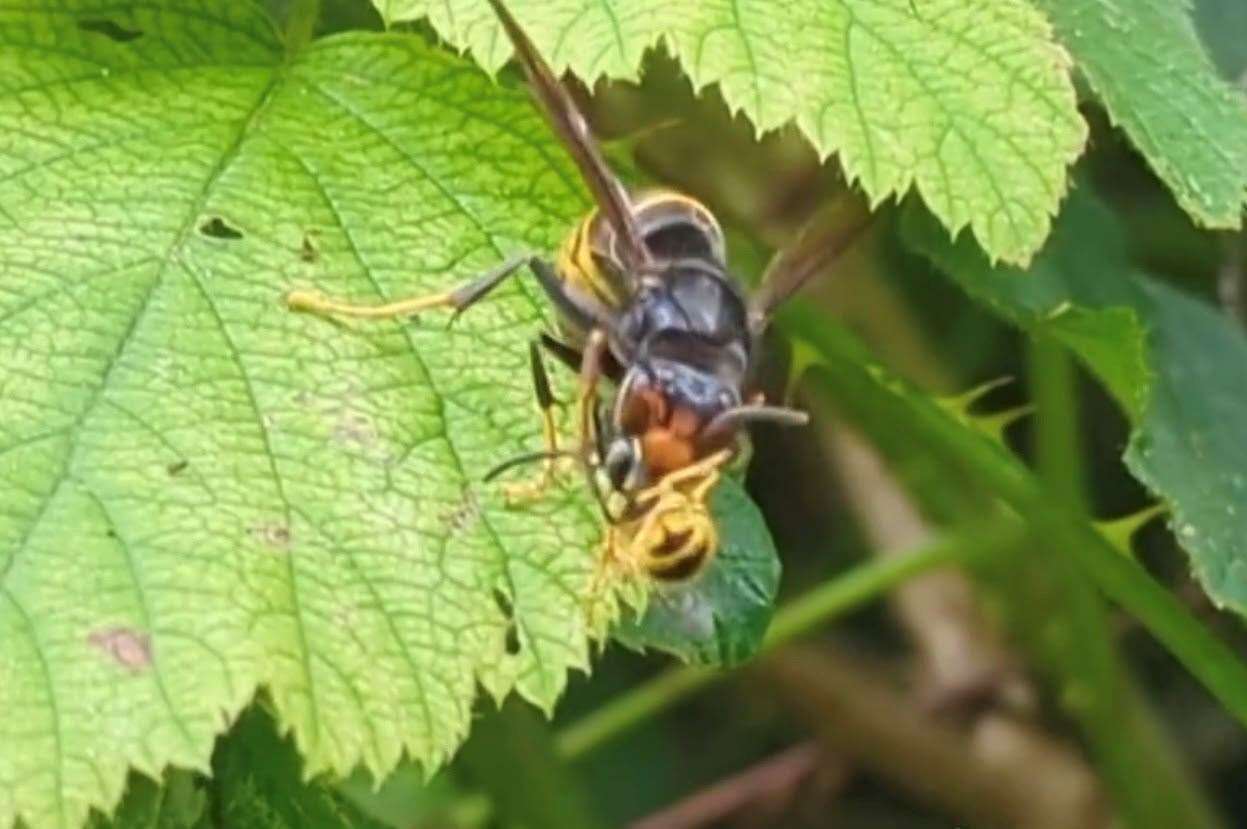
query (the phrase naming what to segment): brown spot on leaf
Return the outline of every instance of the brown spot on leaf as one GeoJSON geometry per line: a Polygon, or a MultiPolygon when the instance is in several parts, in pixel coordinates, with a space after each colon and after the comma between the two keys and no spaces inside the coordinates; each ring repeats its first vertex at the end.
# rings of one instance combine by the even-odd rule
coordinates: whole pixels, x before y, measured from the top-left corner
{"type": "Polygon", "coordinates": [[[474,527],[480,516],[479,500],[474,489],[470,487],[464,489],[464,494],[457,506],[447,511],[440,516],[448,531],[452,533],[462,533],[474,527]]]}
{"type": "Polygon", "coordinates": [[[288,525],[275,522],[265,522],[251,527],[250,531],[252,535],[264,545],[276,549],[285,550],[290,546],[292,539],[292,534],[288,525]]]}
{"type": "Polygon", "coordinates": [[[189,461],[184,459],[170,463],[165,469],[170,477],[176,476],[183,472],[189,465],[189,461]]]}
{"type": "Polygon", "coordinates": [[[122,666],[133,672],[137,672],[150,666],[152,659],[152,648],[150,635],[127,627],[113,627],[91,632],[87,638],[88,643],[111,657],[122,666]]]}
{"type": "Polygon", "coordinates": [[[364,447],[373,445],[377,439],[377,433],[370,419],[364,415],[357,412],[349,411],[344,413],[337,419],[330,437],[338,444],[351,444],[364,447]]]}

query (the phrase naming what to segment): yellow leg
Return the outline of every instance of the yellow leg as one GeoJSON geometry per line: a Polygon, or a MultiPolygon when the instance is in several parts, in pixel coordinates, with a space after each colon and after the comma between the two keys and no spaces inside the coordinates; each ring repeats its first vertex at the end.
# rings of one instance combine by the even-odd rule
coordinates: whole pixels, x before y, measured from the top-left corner
{"type": "Polygon", "coordinates": [[[582,355],[577,402],[582,458],[592,458],[596,463],[601,461],[596,456],[598,449],[598,438],[594,414],[597,403],[597,387],[601,378],[602,362],[607,346],[607,338],[605,332],[596,328],[588,335],[582,355]]]}
{"type": "MultiPolygon", "coordinates": [[[[558,477],[561,458],[550,457],[543,460],[539,474],[532,479],[507,483],[502,486],[503,494],[509,503],[518,504],[536,499],[545,493],[558,477]]],[[[560,452],[560,442],[555,414],[555,407],[552,405],[541,409],[543,438],[546,449],[552,453],[560,452]]]]}
{"type": "Polygon", "coordinates": [[[670,473],[648,488],[640,492],[636,497],[636,502],[641,505],[660,499],[666,494],[677,491],[680,485],[697,479],[697,484],[685,496],[694,501],[702,502],[720,478],[720,470],[733,454],[731,449],[723,449],[693,464],[670,473]]]}
{"type": "Polygon", "coordinates": [[[453,307],[454,291],[446,291],[375,306],[354,304],[330,299],[317,292],[307,291],[292,291],[286,295],[286,304],[291,310],[316,314],[324,316],[345,316],[361,318],[399,318],[413,315],[419,312],[436,308],[453,307]]]}
{"type": "Polygon", "coordinates": [[[511,257],[490,271],[453,289],[378,305],[363,305],[331,299],[317,292],[298,290],[289,292],[284,299],[291,310],[329,316],[342,316],[379,319],[404,317],[435,308],[452,308],[458,314],[483,297],[526,264],[532,265],[534,258],[527,253],[511,257]]]}
{"type": "Polygon", "coordinates": [[[608,612],[611,606],[607,593],[613,575],[613,570],[625,562],[625,557],[621,555],[625,542],[622,531],[615,525],[605,523],[603,537],[598,549],[594,572],[587,591],[582,600],[583,611],[591,626],[597,626],[601,620],[599,614],[608,612]]]}
{"type": "Polygon", "coordinates": [[[684,581],[701,572],[717,553],[718,535],[713,517],[699,495],[695,498],[678,491],[672,491],[664,496],[648,510],[627,546],[625,557],[632,569],[647,574],[660,581],[684,581]]]}
{"type": "Polygon", "coordinates": [[[538,342],[529,342],[530,364],[534,391],[542,421],[544,447],[549,456],[542,461],[541,471],[535,479],[503,485],[504,496],[512,503],[527,501],[540,496],[550,487],[561,470],[566,457],[559,457],[560,443],[556,411],[561,405],[553,395],[538,342]]]}
{"type": "Polygon", "coordinates": [[[709,494],[721,478],[721,469],[732,457],[732,450],[724,449],[711,455],[694,464],[669,474],[652,486],[638,494],[635,503],[643,509],[640,517],[624,531],[626,538],[614,557],[633,571],[647,574],[658,581],[683,581],[701,573],[717,552],[719,540],[715,522],[707,504],[709,494]]]}
{"type": "Polygon", "coordinates": [[[716,525],[706,503],[708,496],[721,477],[721,470],[734,454],[732,449],[724,449],[682,469],[672,472],[636,496],[635,504],[643,509],[639,517],[622,525],[604,523],[604,534],[589,595],[596,600],[612,567],[623,567],[625,577],[647,576],[659,581],[677,581],[691,578],[704,569],[704,565],[695,565],[689,573],[674,578],[664,574],[691,559],[703,559],[707,564],[717,552],[719,539],[716,525]],[[664,549],[673,537],[682,537],[677,549],[664,549]]]}

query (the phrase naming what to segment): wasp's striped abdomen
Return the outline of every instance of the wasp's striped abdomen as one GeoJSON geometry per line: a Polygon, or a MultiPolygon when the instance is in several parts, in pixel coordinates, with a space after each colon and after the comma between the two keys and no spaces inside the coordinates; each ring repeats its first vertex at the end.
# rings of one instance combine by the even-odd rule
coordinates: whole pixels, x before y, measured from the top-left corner
{"type": "MultiPolygon", "coordinates": [[[[632,211],[647,247],[657,263],[683,258],[702,258],[720,268],[725,268],[725,247],[721,227],[706,207],[692,198],[670,190],[652,189],[635,194],[632,203],[632,211]]],[[[629,300],[631,279],[626,275],[615,232],[601,212],[595,209],[576,225],[562,243],[556,259],[556,269],[561,279],[579,293],[592,298],[606,308],[618,310],[629,300]]]]}

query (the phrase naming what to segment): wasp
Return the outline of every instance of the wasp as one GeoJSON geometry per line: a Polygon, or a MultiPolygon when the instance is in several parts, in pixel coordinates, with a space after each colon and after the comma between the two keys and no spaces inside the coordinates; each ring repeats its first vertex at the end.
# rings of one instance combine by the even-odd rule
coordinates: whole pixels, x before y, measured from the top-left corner
{"type": "Polygon", "coordinates": [[[447,291],[368,307],[340,302],[312,292],[296,291],[286,295],[289,308],[321,314],[374,318],[404,317],[433,308],[449,308],[456,317],[514,274],[530,270],[557,311],[558,334],[545,333],[529,347],[535,390],[547,449],[508,460],[486,476],[487,480],[522,462],[542,461],[540,477],[508,490],[515,496],[538,495],[555,476],[557,460],[568,455],[581,461],[607,522],[603,557],[662,583],[685,582],[703,572],[719,549],[719,535],[707,501],[737,449],[743,427],[755,421],[797,426],[808,421],[805,412],[769,404],[752,388],[759,342],[775,308],[821,268],[843,245],[841,239],[826,240],[783,253],[772,262],[757,290],[748,295],[727,268],[724,234],[713,213],[691,196],[665,189],[629,192],[607,166],[580,110],[500,0],[489,0],[511,42],[540,110],[573,159],[597,206],[570,231],[553,261],[527,252],[511,257],[491,271],[447,291]],[[580,446],[574,451],[560,447],[554,412],[557,406],[541,356],[542,347],[578,372],[577,416],[580,446]],[[609,381],[614,396],[603,400],[599,388],[609,381]]]}

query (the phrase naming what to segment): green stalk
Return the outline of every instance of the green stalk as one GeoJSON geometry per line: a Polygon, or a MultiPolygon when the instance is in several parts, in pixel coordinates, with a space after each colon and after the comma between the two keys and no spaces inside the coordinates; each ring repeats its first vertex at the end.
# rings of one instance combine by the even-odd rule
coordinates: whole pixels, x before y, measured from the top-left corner
{"type": "MultiPolygon", "coordinates": [[[[1174,749],[1132,681],[1116,649],[1104,602],[1071,558],[1057,555],[1042,541],[1050,535],[1041,524],[1034,539],[1001,563],[1009,572],[999,581],[1031,650],[1055,677],[1068,713],[1078,722],[1124,820],[1132,827],[1166,829],[1176,826],[1207,829],[1220,825],[1201,791],[1189,780],[1174,749]]],[[[1030,347],[1030,382],[1036,410],[1034,425],[1036,464],[1050,497],[1085,517],[1083,456],[1079,431],[1075,368],[1069,353],[1052,340],[1038,336],[1030,347]]]]}
{"type": "MultiPolygon", "coordinates": [[[[966,560],[985,545],[997,543],[1002,531],[997,528],[989,532],[977,531],[973,537],[957,534],[922,547],[909,554],[878,559],[858,566],[782,607],[777,613],[760,650],[764,654],[814,630],[829,620],[861,606],[910,578],[933,568],[966,560]]],[[[576,759],[681,701],[712,682],[733,675],[726,671],[700,666],[683,666],[674,668],[645,684],[622,695],[559,732],[555,740],[559,754],[567,759],[576,759]]]]}
{"type": "MultiPolygon", "coordinates": [[[[488,801],[506,825],[551,829],[590,829],[602,825],[592,813],[589,799],[576,777],[559,756],[546,724],[532,708],[513,698],[499,710],[478,722],[460,754],[460,765],[488,795],[488,801]]],[[[459,804],[459,814],[470,807],[459,804]]]]}
{"type": "Polygon", "coordinates": [[[299,53],[311,40],[320,14],[321,0],[290,0],[284,23],[284,32],[285,52],[288,59],[299,53]]]}
{"type": "Polygon", "coordinates": [[[796,304],[780,316],[787,330],[816,354],[818,387],[833,396],[836,406],[885,451],[900,457],[917,449],[985,499],[1001,500],[1012,510],[1049,534],[1047,547],[1056,555],[1067,555],[1105,595],[1139,620],[1240,722],[1247,726],[1247,669],[1238,657],[1192,616],[1164,587],[1153,580],[1138,564],[1123,557],[1085,517],[1048,494],[1042,484],[1011,454],[967,425],[965,421],[880,369],[868,351],[844,330],[829,324],[823,317],[796,304]]]}
{"type": "MultiPolygon", "coordinates": [[[[871,560],[818,587],[779,609],[759,652],[766,653],[811,632],[829,620],[860,607],[908,579],[939,566],[965,562],[996,545],[1017,539],[1015,524],[993,526],[984,531],[940,539],[906,554],[871,560]]],[[[680,702],[713,682],[733,676],[735,672],[688,664],[668,670],[660,676],[620,696],[558,732],[554,738],[554,752],[565,761],[576,760],[680,702]]],[[[462,798],[452,811],[451,819],[456,826],[480,826],[492,812],[490,800],[479,793],[462,798]]]]}
{"type": "Polygon", "coordinates": [[[1031,396],[1036,407],[1034,448],[1036,465],[1040,477],[1053,497],[1064,502],[1072,509],[1085,513],[1086,494],[1085,473],[1079,424],[1075,365],[1065,349],[1049,338],[1038,335],[1030,343],[1029,356],[1031,396]]]}

